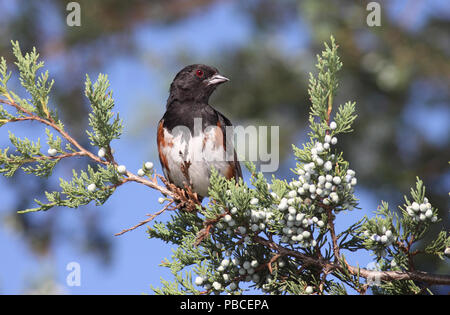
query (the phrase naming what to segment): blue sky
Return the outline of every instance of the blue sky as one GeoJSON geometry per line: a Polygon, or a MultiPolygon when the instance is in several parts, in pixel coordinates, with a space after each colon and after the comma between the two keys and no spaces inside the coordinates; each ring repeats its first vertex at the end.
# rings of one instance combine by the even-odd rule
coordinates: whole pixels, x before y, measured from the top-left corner
{"type": "MultiPolygon", "coordinates": [[[[38,258],[31,254],[20,237],[5,226],[0,227],[0,250],[3,254],[0,264],[0,293],[21,293],[28,282],[43,274],[53,275],[62,291],[71,294],[130,294],[151,293],[150,285],[159,286],[161,276],[167,279],[171,277],[166,269],[158,266],[162,259],[171,255],[170,246],[160,241],[148,239],[144,227],[119,237],[112,236],[123,229],[134,225],[145,218],[145,214],[155,212],[161,208],[157,201],[161,194],[137,184],[128,184],[119,188],[103,207],[83,207],[76,210],[59,208],[43,213],[28,214],[36,216],[51,216],[53,211],[62,212],[61,229],[72,231],[75,238],[80,221],[80,211],[96,211],[101,219],[104,231],[111,236],[114,248],[111,266],[105,266],[94,257],[86,254],[63,240],[57,241],[50,256],[45,258],[38,258]],[[81,267],[81,287],[68,287],[65,280],[68,273],[66,267],[69,262],[78,262],[81,267]]],[[[101,71],[108,74],[116,103],[116,109],[126,124],[122,139],[113,143],[117,161],[132,171],[137,171],[145,160],[153,161],[160,173],[156,152],[155,135],[156,123],[163,114],[170,79],[182,65],[168,64],[175,59],[170,52],[183,46],[192,62],[208,63],[211,56],[219,55],[222,50],[243,44],[252,36],[251,24],[232,5],[226,3],[215,6],[169,27],[158,27],[150,23],[139,26],[132,35],[141,47],[142,56],[120,57],[113,60],[101,71]]],[[[358,188],[357,195],[360,199],[360,205],[364,210],[343,213],[338,216],[338,231],[375,210],[379,202],[368,192],[358,188]]],[[[288,52],[302,49],[308,42],[308,34],[301,28],[290,26],[276,37],[278,42],[288,52]]],[[[9,179],[0,176],[0,190],[7,209],[14,197],[8,186],[9,179]]],[[[352,254],[348,256],[352,264],[366,266],[372,259],[366,254],[352,254]]],[[[39,130],[36,126],[14,127],[12,131],[25,135],[39,130]]],[[[58,60],[46,61],[50,69],[58,67],[58,60]]],[[[54,178],[68,176],[62,169],[57,169],[54,178]]],[[[0,134],[0,143],[4,148],[6,136],[4,129],[0,134]]],[[[97,76],[86,69],[93,80],[97,76]]],[[[424,131],[433,136],[434,129],[424,131]]]]}

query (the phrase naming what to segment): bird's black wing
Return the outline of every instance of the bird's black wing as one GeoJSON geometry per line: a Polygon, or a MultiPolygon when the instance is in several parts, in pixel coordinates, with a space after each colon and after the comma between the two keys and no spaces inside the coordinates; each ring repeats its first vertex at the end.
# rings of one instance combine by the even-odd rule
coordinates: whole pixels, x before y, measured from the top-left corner
{"type": "MultiPolygon", "coordinates": [[[[227,125],[228,127],[233,126],[229,119],[224,116],[224,115],[217,111],[216,110],[218,120],[217,124],[221,129],[224,137],[223,142],[226,146],[231,144],[227,142],[226,130],[227,125]]],[[[236,151],[234,148],[234,161],[232,162],[231,163],[234,169],[234,176],[237,182],[241,177],[242,179],[242,172],[240,164],[237,157],[236,151]]]]}

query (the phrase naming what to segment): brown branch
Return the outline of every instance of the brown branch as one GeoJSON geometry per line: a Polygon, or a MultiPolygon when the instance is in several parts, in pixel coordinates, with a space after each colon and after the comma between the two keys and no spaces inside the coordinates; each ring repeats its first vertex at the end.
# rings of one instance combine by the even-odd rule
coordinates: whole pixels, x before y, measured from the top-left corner
{"type": "Polygon", "coordinates": [[[170,201],[165,207],[159,211],[153,214],[148,214],[146,215],[150,217],[149,218],[143,221],[142,221],[134,226],[127,229],[125,229],[120,232],[115,234],[115,236],[119,236],[123,234],[133,230],[147,223],[148,223],[158,216],[160,215],[167,210],[174,210],[178,207],[176,207],[169,209],[169,208],[174,201],[170,201]]]}
{"type": "Polygon", "coordinates": [[[276,262],[282,255],[278,253],[279,254],[275,254],[266,264],[266,265],[268,269],[270,274],[274,273],[273,272],[272,267],[272,263],[276,262]]]}
{"type": "Polygon", "coordinates": [[[212,219],[206,220],[203,223],[204,228],[198,232],[194,245],[197,246],[208,236],[212,227],[225,216],[230,213],[227,209],[225,212],[212,219]]]}
{"type": "Polygon", "coordinates": [[[411,252],[411,248],[413,244],[415,239],[414,235],[413,234],[408,242],[406,250],[407,251],[408,261],[409,269],[411,270],[415,270],[414,262],[413,261],[413,256],[414,256],[411,252]]]}
{"type": "Polygon", "coordinates": [[[38,116],[22,107],[12,100],[8,101],[6,100],[0,99],[0,103],[11,106],[15,108],[20,112],[22,112],[29,116],[16,118],[17,121],[30,120],[37,121],[51,127],[59,133],[64,138],[70,143],[78,149],[80,155],[84,155],[89,157],[95,161],[101,164],[108,164],[108,162],[103,160],[89,151],[83,147],[73,138],[53,121],[53,119],[47,120],[38,116]]]}
{"type": "MultiPolygon", "coordinates": [[[[330,125],[330,118],[333,105],[333,96],[331,92],[328,98],[328,102],[327,115],[326,119],[327,125],[330,125]]],[[[327,133],[328,135],[328,131],[327,129],[327,133]]]]}
{"type": "Polygon", "coordinates": [[[327,211],[328,221],[329,230],[331,235],[333,246],[333,250],[335,261],[337,261],[340,257],[340,249],[337,242],[337,237],[335,232],[334,221],[334,215],[333,215],[331,207],[325,207],[326,211],[327,211]]]}
{"type": "Polygon", "coordinates": [[[29,159],[17,160],[7,159],[5,160],[9,163],[16,164],[21,164],[30,163],[43,160],[53,160],[62,159],[75,156],[83,156],[85,155],[81,152],[74,152],[70,153],[66,153],[54,156],[49,156],[45,155],[39,156],[35,156],[29,159]]]}
{"type": "Polygon", "coordinates": [[[359,274],[359,276],[368,279],[376,279],[382,281],[392,281],[409,280],[423,282],[430,284],[443,285],[450,285],[450,275],[442,275],[432,274],[420,271],[381,271],[369,270],[348,265],[344,267],[340,264],[331,262],[320,258],[313,258],[294,250],[289,249],[258,236],[254,236],[253,240],[258,243],[276,251],[282,256],[290,256],[296,258],[305,265],[319,267],[323,270],[329,271],[330,273],[338,271],[343,272],[347,271],[353,274],[359,274]]]}

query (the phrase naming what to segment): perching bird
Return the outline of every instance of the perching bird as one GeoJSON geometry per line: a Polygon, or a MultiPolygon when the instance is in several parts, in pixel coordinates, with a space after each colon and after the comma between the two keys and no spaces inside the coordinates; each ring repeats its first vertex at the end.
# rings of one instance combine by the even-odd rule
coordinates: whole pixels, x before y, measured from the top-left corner
{"type": "Polygon", "coordinates": [[[229,81],[229,79],[219,74],[216,68],[200,64],[193,64],[185,67],[176,75],[170,87],[170,95],[167,101],[166,111],[158,126],[157,135],[157,142],[160,160],[165,177],[170,182],[181,188],[185,188],[186,183],[197,194],[200,200],[208,195],[208,189],[210,182],[211,169],[215,168],[219,173],[228,179],[234,178],[238,180],[242,175],[241,167],[237,159],[236,153],[231,141],[232,133],[227,126],[232,126],[231,122],[223,115],[208,104],[210,96],[219,84],[229,81]]]}

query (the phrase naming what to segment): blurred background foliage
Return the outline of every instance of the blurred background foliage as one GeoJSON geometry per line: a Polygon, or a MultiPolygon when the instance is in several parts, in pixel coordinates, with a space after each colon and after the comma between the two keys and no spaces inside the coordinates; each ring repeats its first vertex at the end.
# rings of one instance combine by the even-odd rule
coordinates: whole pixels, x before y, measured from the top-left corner
{"type": "MultiPolygon", "coordinates": [[[[307,92],[308,72],[312,71],[323,42],[333,33],[340,48],[340,55],[344,64],[336,104],[356,100],[358,117],[353,135],[339,139],[339,145],[358,174],[359,185],[377,197],[398,205],[418,176],[424,180],[430,200],[440,209],[443,222],[436,226],[436,230],[449,227],[448,220],[450,177],[448,162],[450,158],[449,134],[450,110],[449,104],[450,84],[450,4],[446,1],[404,0],[381,2],[382,16],[380,27],[367,27],[367,1],[329,0],[286,0],[282,1],[264,0],[235,1],[215,0],[132,0],[78,1],[82,9],[82,27],[66,27],[65,22],[67,1],[0,0],[0,54],[11,61],[10,39],[18,40],[25,51],[37,47],[43,60],[54,60],[58,66],[49,69],[56,82],[53,91],[52,103],[57,105],[63,120],[76,138],[88,145],[85,135],[88,108],[83,93],[85,73],[96,73],[116,59],[125,58],[137,59],[163,82],[156,87],[161,95],[166,95],[169,82],[177,71],[187,63],[200,62],[213,64],[233,81],[214,95],[212,102],[236,124],[280,125],[282,166],[276,176],[291,177],[289,169],[294,166],[290,145],[302,143],[307,133],[308,96],[307,92]],[[152,34],[175,28],[186,20],[201,21],[214,11],[230,9],[235,13],[228,21],[230,35],[215,34],[215,24],[200,26],[209,30],[197,33],[205,40],[194,40],[195,50],[178,37],[164,38],[152,43],[152,34]],[[245,26],[245,35],[235,27],[236,21],[245,26]]],[[[15,210],[30,207],[34,198],[54,186],[56,181],[42,180],[18,173],[13,179],[0,180],[10,186],[14,204],[6,209],[0,204],[3,223],[17,232],[35,256],[50,255],[55,242],[63,240],[92,254],[106,264],[110,262],[114,248],[112,238],[103,231],[102,224],[95,211],[79,211],[82,231],[73,232],[59,227],[59,210],[47,217],[16,215],[15,210]]],[[[135,107],[132,135],[151,134],[166,105],[143,100],[141,104],[127,104],[135,107]]],[[[421,260],[419,254],[417,267],[427,271],[449,271],[448,264],[435,260],[421,260]]],[[[88,161],[76,160],[66,165],[67,169],[83,167],[88,161]]],[[[128,87],[113,85],[113,89],[133,89],[132,78],[128,87]]],[[[3,148],[8,140],[2,136],[0,143],[3,148]]],[[[157,146],[151,145],[148,150],[154,151],[157,146]]]]}

